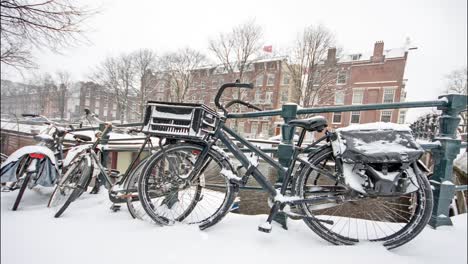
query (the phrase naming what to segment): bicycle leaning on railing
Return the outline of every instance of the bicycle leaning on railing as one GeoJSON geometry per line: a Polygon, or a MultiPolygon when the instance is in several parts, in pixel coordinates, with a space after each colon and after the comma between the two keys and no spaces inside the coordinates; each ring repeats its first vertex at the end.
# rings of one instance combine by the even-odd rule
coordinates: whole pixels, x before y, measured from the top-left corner
{"type": "MultiPolygon", "coordinates": [[[[123,175],[115,170],[110,170],[106,168],[101,164],[100,153],[101,148],[105,146],[104,140],[112,128],[112,124],[104,122],[85,108],[87,119],[90,117],[99,123],[105,125],[104,130],[96,135],[96,140],[81,151],[81,154],[75,159],[73,163],[56,186],[54,191],[51,196],[48,207],[56,209],[54,216],[57,218],[61,216],[69,206],[73,202],[83,194],[88,188],[93,177],[96,179],[95,191],[102,183],[107,189],[109,198],[112,202],[111,210],[116,211],[120,209],[120,203],[126,203],[130,214],[134,218],[144,219],[145,215],[138,205],[138,195],[136,187],[137,179],[140,174],[146,159],[139,160],[146,147],[149,146],[149,151],[154,149],[149,134],[145,139],[139,150],[137,155],[123,175]],[[99,168],[95,171],[99,174],[93,173],[95,167],[99,168]]],[[[132,128],[129,133],[133,132],[132,128]]]]}
{"type": "MultiPolygon", "coordinates": [[[[154,221],[162,225],[168,225],[178,222],[198,225],[202,230],[219,222],[229,211],[240,187],[245,186],[251,175],[269,195],[271,210],[266,222],[259,226],[259,231],[270,232],[272,221],[280,211],[294,219],[303,219],[310,229],[329,242],[339,245],[351,245],[363,240],[380,242],[389,249],[400,246],[414,238],[425,226],[430,218],[432,206],[432,194],[429,182],[416,163],[423,151],[412,140],[411,132],[404,129],[394,129],[390,125],[384,129],[365,128],[338,132],[325,131],[325,135],[307,147],[301,146],[307,132],[323,132],[327,126],[326,118],[318,116],[302,120],[298,119],[289,121],[287,125],[302,129],[297,145],[291,142],[287,144],[295,148],[289,165],[285,167],[231,129],[225,125],[229,111],[219,102],[225,88],[243,88],[252,89],[254,85],[235,82],[222,85],[215,98],[215,104],[223,113],[218,113],[203,104],[148,102],[142,132],[168,140],[176,140],[176,144],[168,144],[149,157],[138,180],[138,192],[143,208],[154,221]],[[258,163],[255,159],[248,158],[228,136],[239,142],[278,171],[284,180],[279,186],[271,184],[257,167],[258,163]],[[389,141],[398,151],[383,152],[385,148],[363,153],[362,148],[373,143],[369,142],[369,134],[375,142],[389,141]],[[242,176],[230,161],[229,156],[216,146],[220,141],[245,168],[245,172],[242,176]],[[318,147],[318,150],[304,157],[300,155],[318,147]]],[[[236,100],[225,105],[236,103],[255,109],[259,109],[245,101],[236,100]]]]}

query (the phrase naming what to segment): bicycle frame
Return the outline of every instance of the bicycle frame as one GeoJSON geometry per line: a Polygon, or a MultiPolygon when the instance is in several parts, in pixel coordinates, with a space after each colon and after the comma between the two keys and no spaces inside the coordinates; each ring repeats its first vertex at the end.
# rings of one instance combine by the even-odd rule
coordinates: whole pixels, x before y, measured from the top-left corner
{"type": "MultiPolygon", "coordinates": [[[[109,195],[113,191],[112,188],[113,186],[123,184],[128,177],[135,166],[137,160],[138,160],[145,148],[148,143],[152,146],[151,139],[150,135],[146,136],[146,137],[144,142],[140,148],[136,157],[132,161],[120,180],[114,183],[113,183],[108,169],[105,168],[101,163],[95,151],[94,151],[100,142],[103,136],[107,134],[108,128],[106,128],[103,132],[102,136],[94,142],[93,146],[88,150],[93,162],[97,165],[99,169],[101,174],[104,175],[104,178],[111,187],[109,189],[109,195]]],[[[124,202],[117,199],[115,199],[110,195],[111,202],[124,202]]],[[[126,193],[129,190],[122,190],[126,193]]]]}
{"type": "MultiPolygon", "coordinates": [[[[234,143],[224,132],[231,136],[242,144],[251,151],[260,157],[270,165],[276,169],[279,174],[283,177],[284,181],[281,187],[280,193],[282,196],[286,192],[296,160],[310,167],[315,167],[301,159],[297,159],[297,156],[302,152],[300,147],[295,147],[288,167],[284,167],[277,161],[272,158],[267,154],[235,132],[225,125],[225,120],[223,117],[219,122],[218,127],[214,132],[212,141],[208,142],[207,146],[201,154],[194,166],[195,167],[192,173],[192,177],[198,173],[205,158],[209,150],[216,142],[219,139],[242,165],[247,170],[244,176],[238,180],[231,179],[241,186],[245,186],[250,175],[252,175],[259,184],[265,190],[274,198],[278,193],[276,189],[260,171],[234,143]]],[[[311,148],[331,136],[327,134],[312,144],[307,147],[311,148]]],[[[295,145],[291,143],[290,145],[295,145]]]]}

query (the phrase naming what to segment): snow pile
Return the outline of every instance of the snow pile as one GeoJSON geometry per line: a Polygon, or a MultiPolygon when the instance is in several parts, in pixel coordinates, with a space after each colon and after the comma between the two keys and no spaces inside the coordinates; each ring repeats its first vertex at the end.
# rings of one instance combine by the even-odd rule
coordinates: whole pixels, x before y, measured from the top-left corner
{"type": "Polygon", "coordinates": [[[466,174],[467,174],[467,165],[468,159],[467,154],[468,152],[466,151],[464,151],[463,154],[459,155],[457,159],[455,160],[454,165],[455,166],[466,174]]]}
{"type": "Polygon", "coordinates": [[[392,123],[384,122],[374,122],[376,123],[356,124],[345,127],[337,129],[336,131],[354,131],[373,130],[385,130],[406,131],[411,131],[411,130],[408,125],[392,123]]]}
{"type": "Polygon", "coordinates": [[[104,191],[97,195],[85,194],[66,211],[61,219],[53,219],[53,212],[45,208],[51,189],[42,188],[37,191],[27,190],[18,211],[14,212],[10,210],[16,196],[17,192],[1,193],[1,264],[24,263],[44,264],[121,263],[207,263],[225,264],[252,263],[305,263],[309,262],[330,263],[391,264],[399,263],[434,264],[446,263],[455,264],[467,263],[467,214],[452,218],[455,225],[434,230],[428,227],[414,241],[391,252],[376,244],[367,243],[356,246],[333,246],[316,235],[301,221],[288,221],[289,231],[284,230],[277,224],[272,224],[273,230],[269,235],[256,230],[258,226],[266,221],[266,215],[250,216],[230,214],[218,224],[207,230],[201,231],[195,226],[178,225],[170,227],[160,227],[147,222],[132,219],[124,207],[117,214],[109,211],[110,203],[104,191]]]}

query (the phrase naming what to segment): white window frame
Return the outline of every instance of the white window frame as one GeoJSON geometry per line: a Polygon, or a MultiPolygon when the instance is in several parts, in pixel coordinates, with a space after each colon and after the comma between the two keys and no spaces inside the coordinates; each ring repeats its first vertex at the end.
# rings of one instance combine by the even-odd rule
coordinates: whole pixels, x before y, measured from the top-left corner
{"type": "Polygon", "coordinates": [[[274,86],[276,77],[274,73],[268,73],[267,76],[267,84],[265,85],[270,86],[274,86]]]}
{"type": "Polygon", "coordinates": [[[255,86],[258,87],[263,87],[263,81],[264,77],[263,74],[256,77],[256,79],[255,86]]]}
{"type": "Polygon", "coordinates": [[[382,103],[391,103],[395,102],[396,88],[394,87],[383,87],[382,103]],[[392,102],[385,102],[385,96],[387,91],[389,91],[393,92],[393,95],[392,102]]]}
{"type": "Polygon", "coordinates": [[[350,113],[350,122],[348,123],[353,124],[360,124],[361,111],[353,111],[351,112],[350,113]],[[353,113],[359,113],[359,119],[357,123],[353,123],[352,121],[353,113]]]}
{"type": "Polygon", "coordinates": [[[352,105],[358,105],[363,104],[364,99],[364,95],[365,89],[361,88],[355,88],[357,89],[353,89],[352,100],[352,105]],[[359,102],[355,102],[355,95],[358,91],[359,92],[362,94],[361,99],[362,100],[358,103],[359,102]]]}
{"type": "Polygon", "coordinates": [[[286,74],[288,73],[284,74],[283,75],[282,84],[285,85],[289,85],[291,80],[291,78],[290,74],[286,74]],[[287,81],[287,82],[285,81],[286,79],[287,81]]]}
{"type": "Polygon", "coordinates": [[[268,123],[264,122],[262,124],[262,130],[261,134],[265,135],[263,136],[268,136],[269,132],[269,128],[268,123]]]}
{"type": "Polygon", "coordinates": [[[258,123],[256,122],[251,122],[251,128],[250,130],[252,135],[254,136],[258,134],[258,123]],[[253,129],[255,126],[255,130],[253,129]]]}
{"type": "MultiPolygon", "coordinates": [[[[389,110],[391,111],[380,111],[380,122],[392,122],[392,119],[393,111],[389,110]],[[384,115],[384,113],[390,113],[389,117],[389,121],[383,121],[382,118],[384,115]]],[[[386,116],[388,116],[387,114],[386,116]]]]}
{"type": "Polygon", "coordinates": [[[345,85],[347,82],[348,76],[346,75],[348,75],[346,71],[339,71],[337,75],[336,84],[341,85],[345,85]],[[344,82],[339,82],[340,80],[340,75],[343,74],[344,74],[345,78],[344,76],[344,82]]]}
{"type": "Polygon", "coordinates": [[[258,89],[255,91],[254,100],[254,102],[259,103],[261,102],[261,99],[262,91],[258,89]]]}
{"type": "Polygon", "coordinates": [[[244,128],[245,130],[245,125],[243,121],[239,121],[241,122],[238,122],[238,131],[239,133],[243,133],[245,132],[244,128]]]}
{"type": "Polygon", "coordinates": [[[344,105],[345,99],[345,92],[342,90],[338,91],[335,91],[334,104],[337,105],[344,105]],[[342,100],[342,102],[337,102],[338,94],[341,94],[342,100]]]}
{"type": "Polygon", "coordinates": [[[406,116],[407,112],[406,110],[400,110],[399,113],[398,123],[403,124],[404,124],[406,120],[406,116]]]}
{"type": "Polygon", "coordinates": [[[269,91],[267,93],[266,91],[265,99],[265,103],[269,104],[273,103],[273,92],[269,91]]]}
{"type": "Polygon", "coordinates": [[[281,102],[287,102],[289,99],[289,91],[285,89],[286,90],[282,90],[281,93],[281,102]]]}
{"type": "Polygon", "coordinates": [[[335,124],[341,124],[343,119],[343,113],[341,112],[334,112],[332,116],[332,123],[335,124]],[[334,118],[336,114],[339,114],[340,116],[340,122],[335,122],[334,118]]]}

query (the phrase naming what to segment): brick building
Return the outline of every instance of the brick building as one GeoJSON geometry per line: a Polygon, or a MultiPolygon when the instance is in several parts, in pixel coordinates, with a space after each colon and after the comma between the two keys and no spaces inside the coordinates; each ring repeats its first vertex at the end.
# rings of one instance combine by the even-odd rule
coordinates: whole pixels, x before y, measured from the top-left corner
{"type": "MultiPolygon", "coordinates": [[[[317,103],[321,106],[346,105],[371,104],[402,102],[406,98],[404,72],[408,53],[407,49],[403,48],[384,50],[384,43],[380,41],[375,43],[372,55],[356,54],[350,54],[336,60],[334,65],[338,70],[336,80],[331,87],[335,95],[317,103]]],[[[406,109],[386,110],[380,111],[376,110],[368,111],[322,114],[329,120],[333,128],[341,127],[356,123],[365,123],[381,121],[384,122],[405,123],[406,109]]],[[[328,60],[333,59],[334,49],[330,49],[328,55],[328,60]]]]}

